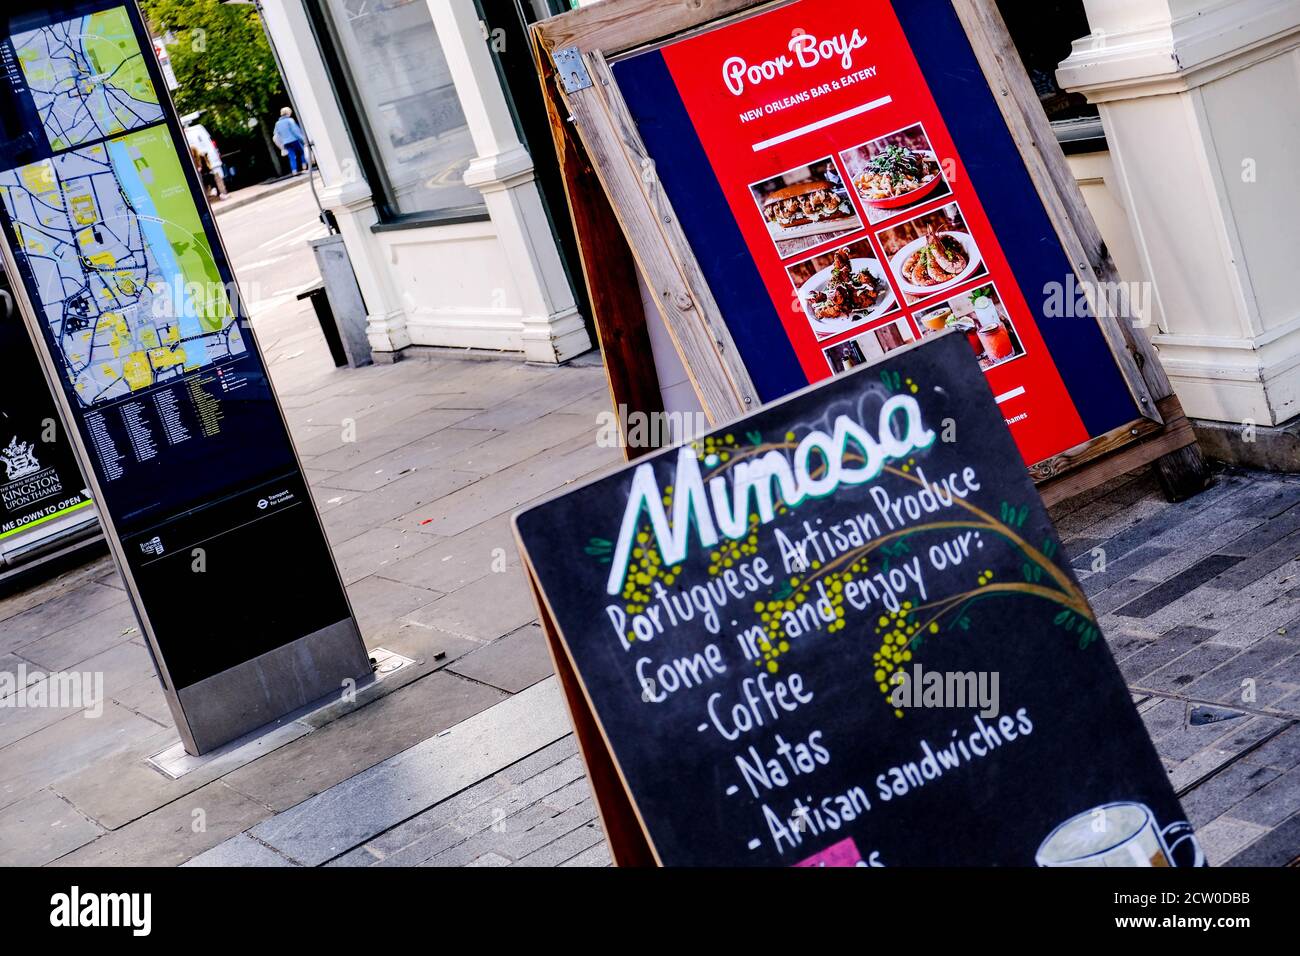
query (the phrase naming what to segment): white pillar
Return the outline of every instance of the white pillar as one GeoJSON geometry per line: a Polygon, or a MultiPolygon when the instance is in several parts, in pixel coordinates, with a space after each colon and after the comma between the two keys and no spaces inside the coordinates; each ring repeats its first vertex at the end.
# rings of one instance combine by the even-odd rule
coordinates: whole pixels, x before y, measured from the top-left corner
{"type": "Polygon", "coordinates": [[[263,16],[279,56],[305,133],[313,143],[313,152],[324,186],[319,193],[323,206],[334,213],[367,307],[367,337],[378,360],[411,344],[406,327],[406,313],[370,227],[379,220],[370,188],[363,178],[357,158],[352,154],[348,129],[333,94],[332,82],[318,53],[314,35],[301,0],[262,0],[263,16]]]}
{"type": "Polygon", "coordinates": [[[533,175],[533,163],[518,136],[473,0],[427,0],[477,154],[465,173],[465,183],[481,192],[521,299],[524,356],[530,361],[553,363],[565,361],[592,347],[575,299],[533,175]]]}
{"type": "Polygon", "coordinates": [[[1158,326],[1151,335],[1187,412],[1190,416],[1236,423],[1280,424],[1300,413],[1300,286],[1296,281],[1300,232],[1300,193],[1296,161],[1300,156],[1300,2],[1287,0],[1084,0],[1092,34],[1077,41],[1057,73],[1062,88],[1083,93],[1098,104],[1116,172],[1115,185],[1129,216],[1143,270],[1153,281],[1158,326]]]}

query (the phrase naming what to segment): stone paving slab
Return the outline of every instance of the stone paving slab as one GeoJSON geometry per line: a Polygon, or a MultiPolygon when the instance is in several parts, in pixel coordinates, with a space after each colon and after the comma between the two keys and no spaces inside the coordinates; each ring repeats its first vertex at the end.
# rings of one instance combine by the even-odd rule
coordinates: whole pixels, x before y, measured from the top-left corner
{"type": "Polygon", "coordinates": [[[504,699],[504,692],[439,671],[382,697],[277,750],[273,760],[260,760],[231,772],[223,778],[227,784],[273,810],[284,811],[367,770],[504,699]]]}
{"type": "Polygon", "coordinates": [[[187,867],[293,867],[299,866],[245,833],[241,833],[200,854],[180,865],[187,867]]]}
{"type": "MultiPolygon", "coordinates": [[[[322,519],[331,544],[335,546],[385,523],[409,530],[427,530],[401,524],[401,518],[415,509],[435,509],[455,492],[475,487],[481,476],[471,472],[440,471],[409,474],[374,491],[358,495],[323,514],[322,519]]],[[[477,524],[477,520],[462,525],[458,530],[465,530],[477,524]]],[[[436,533],[436,529],[428,529],[428,533],[436,533]]]]}
{"type": "MultiPolygon", "coordinates": [[[[531,755],[375,837],[330,864],[347,866],[407,866],[424,864],[440,856],[444,865],[450,861],[449,853],[467,866],[488,855],[508,861],[543,849],[548,842],[536,842],[534,831],[529,848],[520,854],[516,836],[530,831],[589,799],[581,764],[572,735],[567,735],[531,755]]],[[[575,825],[548,830],[557,841],[587,824],[581,818],[575,825]]],[[[570,856],[586,851],[578,847],[570,856]]]]}
{"type": "Polygon", "coordinates": [[[67,866],[176,866],[266,818],[271,812],[268,808],[230,788],[220,781],[215,781],[185,795],[153,812],[58,859],[54,865],[67,866]]]}
{"type": "Polygon", "coordinates": [[[373,491],[411,473],[445,468],[469,474],[485,475],[489,471],[475,462],[474,450],[492,444],[495,437],[513,438],[508,434],[456,427],[442,428],[431,435],[426,432],[421,438],[344,471],[331,473],[319,482],[322,487],[363,492],[373,491]]]}
{"type": "Polygon", "coordinates": [[[1268,867],[1295,866],[1300,857],[1300,814],[1296,814],[1278,826],[1267,831],[1227,860],[1224,865],[1229,866],[1268,867]]]}
{"type": "Polygon", "coordinates": [[[42,866],[97,838],[103,830],[49,790],[42,790],[28,796],[0,811],[0,831],[7,836],[0,844],[0,866],[42,866]]]}
{"type": "MultiPolygon", "coordinates": [[[[219,779],[234,768],[250,762],[249,753],[219,753],[208,758],[201,766],[172,780],[147,762],[147,758],[163,751],[179,741],[174,727],[166,727],[134,748],[126,749],[100,759],[52,784],[51,788],[83,814],[107,830],[116,830],[219,779]]],[[[310,732],[308,726],[291,720],[250,745],[261,757],[310,732]]]]}
{"type": "Polygon", "coordinates": [[[426,535],[419,535],[431,546],[417,553],[401,558],[377,572],[381,577],[420,587],[449,593],[474,582],[491,572],[494,567],[519,568],[521,564],[508,514],[489,519],[453,538],[442,538],[426,535]]]}
{"type": "Polygon", "coordinates": [[[152,673],[149,676],[111,693],[111,700],[120,706],[156,723],[160,726],[169,728],[173,726],[173,719],[160,682],[156,674],[152,673]]]}
{"type": "Polygon", "coordinates": [[[91,581],[55,597],[39,605],[16,614],[4,620],[0,635],[0,652],[13,652],[27,644],[95,616],[124,602],[126,597],[123,591],[91,581]]]}
{"type": "Polygon", "coordinates": [[[455,661],[448,669],[460,675],[501,689],[511,693],[517,693],[552,674],[552,664],[544,636],[539,625],[533,622],[455,661]]]}
{"type": "Polygon", "coordinates": [[[37,583],[26,589],[0,595],[0,622],[8,621],[22,612],[44,604],[59,596],[75,589],[86,583],[100,581],[106,577],[116,577],[116,572],[110,558],[104,555],[76,568],[65,571],[45,581],[37,583]]]}
{"type": "Polygon", "coordinates": [[[575,414],[566,409],[543,415],[530,422],[527,428],[519,431],[498,432],[486,440],[465,448],[447,459],[446,465],[455,470],[492,474],[531,456],[539,454],[584,435],[594,438],[596,434],[596,420],[594,416],[575,414]]]}
{"type": "Polygon", "coordinates": [[[1229,815],[1224,815],[1197,829],[1198,839],[1205,853],[1208,865],[1215,867],[1227,864],[1235,855],[1267,833],[1265,828],[1233,819],[1229,815]]]}
{"type": "Polygon", "coordinates": [[[522,569],[506,567],[499,573],[490,573],[452,593],[423,606],[406,615],[406,619],[460,638],[488,643],[513,632],[536,619],[535,604],[522,569]]]}
{"type": "Polygon", "coordinates": [[[1213,865],[1284,865],[1300,855],[1300,662],[1300,542],[1296,539],[1300,478],[1228,470],[1208,492],[1179,505],[1164,504],[1150,476],[1122,484],[1125,498],[1142,486],[1159,508],[1114,511],[1097,500],[1072,509],[1064,545],[1078,571],[1124,676],[1141,702],[1139,709],[1213,865]],[[1106,570],[1093,572],[1094,548],[1106,553],[1106,570]]]}
{"type": "Polygon", "coordinates": [[[256,827],[251,835],[293,860],[310,865],[324,863],[445,798],[570,732],[555,680],[550,679],[442,733],[432,736],[352,777],[342,784],[299,804],[256,827]]]}
{"type": "Polygon", "coordinates": [[[3,748],[3,758],[0,762],[0,809],[18,800],[121,750],[126,749],[156,735],[160,729],[157,724],[109,701],[104,707],[101,716],[88,718],[79,713],[71,714],[3,748]]]}
{"type": "MultiPolygon", "coordinates": [[[[351,585],[372,574],[380,574],[406,558],[412,557],[433,546],[434,542],[427,537],[401,530],[380,527],[371,529],[333,548],[336,562],[345,585],[351,585]]],[[[426,585],[418,585],[432,590],[426,585]]]]}
{"type": "Polygon", "coordinates": [[[19,656],[44,670],[62,670],[76,667],[96,655],[140,635],[134,612],[128,602],[121,601],[83,620],[19,647],[19,656]]]}
{"type": "Polygon", "coordinates": [[[496,516],[509,513],[544,492],[557,490],[567,483],[623,461],[617,450],[597,447],[588,436],[581,436],[557,447],[548,453],[513,465],[401,517],[395,524],[446,537],[458,534],[496,516]]]}

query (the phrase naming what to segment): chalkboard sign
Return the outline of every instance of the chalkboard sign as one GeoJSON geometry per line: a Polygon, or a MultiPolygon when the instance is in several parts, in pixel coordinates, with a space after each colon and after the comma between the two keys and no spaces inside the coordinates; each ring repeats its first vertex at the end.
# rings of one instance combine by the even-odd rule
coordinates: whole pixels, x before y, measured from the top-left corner
{"type": "Polygon", "coordinates": [[[515,524],[545,615],[562,645],[556,664],[573,670],[575,724],[593,715],[600,734],[584,740],[590,764],[609,756],[655,860],[666,865],[1188,865],[1202,862],[1199,849],[967,341],[961,333],[947,333],[768,407],[687,445],[667,451],[516,515],[515,524]]]}

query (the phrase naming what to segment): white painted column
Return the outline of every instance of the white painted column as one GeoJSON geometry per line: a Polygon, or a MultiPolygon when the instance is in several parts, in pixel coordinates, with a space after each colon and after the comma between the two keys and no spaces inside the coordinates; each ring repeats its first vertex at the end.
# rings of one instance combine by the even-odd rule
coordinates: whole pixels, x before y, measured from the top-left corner
{"type": "Polygon", "coordinates": [[[378,358],[398,351],[411,343],[406,327],[406,315],[380,247],[370,229],[378,220],[371,191],[352,152],[350,136],[332,91],[331,80],[322,61],[301,0],[262,0],[263,16],[282,63],[304,131],[312,142],[314,155],[324,187],[318,190],[323,205],[334,213],[367,307],[367,337],[378,358]]]}
{"type": "Polygon", "coordinates": [[[1116,175],[1113,183],[1129,216],[1142,270],[1154,285],[1156,323],[1151,335],[1189,416],[1273,426],[1300,414],[1300,283],[1296,282],[1300,231],[1300,191],[1296,162],[1300,155],[1300,2],[1293,0],[1084,0],[1092,34],[1077,41],[1057,75],[1063,88],[1082,93],[1099,106],[1116,175]]]}
{"type": "Polygon", "coordinates": [[[571,289],[533,174],[533,161],[520,141],[473,0],[427,0],[477,153],[464,175],[466,184],[480,191],[504,253],[504,264],[521,299],[522,337],[526,360],[551,364],[564,361],[590,349],[591,343],[571,289]]]}

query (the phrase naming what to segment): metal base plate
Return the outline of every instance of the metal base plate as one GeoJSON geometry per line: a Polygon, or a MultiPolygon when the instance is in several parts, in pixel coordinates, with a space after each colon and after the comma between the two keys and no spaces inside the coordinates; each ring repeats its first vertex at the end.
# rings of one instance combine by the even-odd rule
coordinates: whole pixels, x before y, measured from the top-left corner
{"type": "MultiPolygon", "coordinates": [[[[306,705],[298,710],[207,753],[197,756],[188,753],[180,740],[147,758],[146,762],[170,779],[178,779],[200,768],[218,768],[224,774],[244,765],[317,728],[306,719],[321,710],[338,703],[338,694],[332,694],[306,705]]],[[[374,670],[372,679],[361,685],[359,689],[389,677],[415,662],[411,659],[379,647],[369,654],[374,670]]]]}

